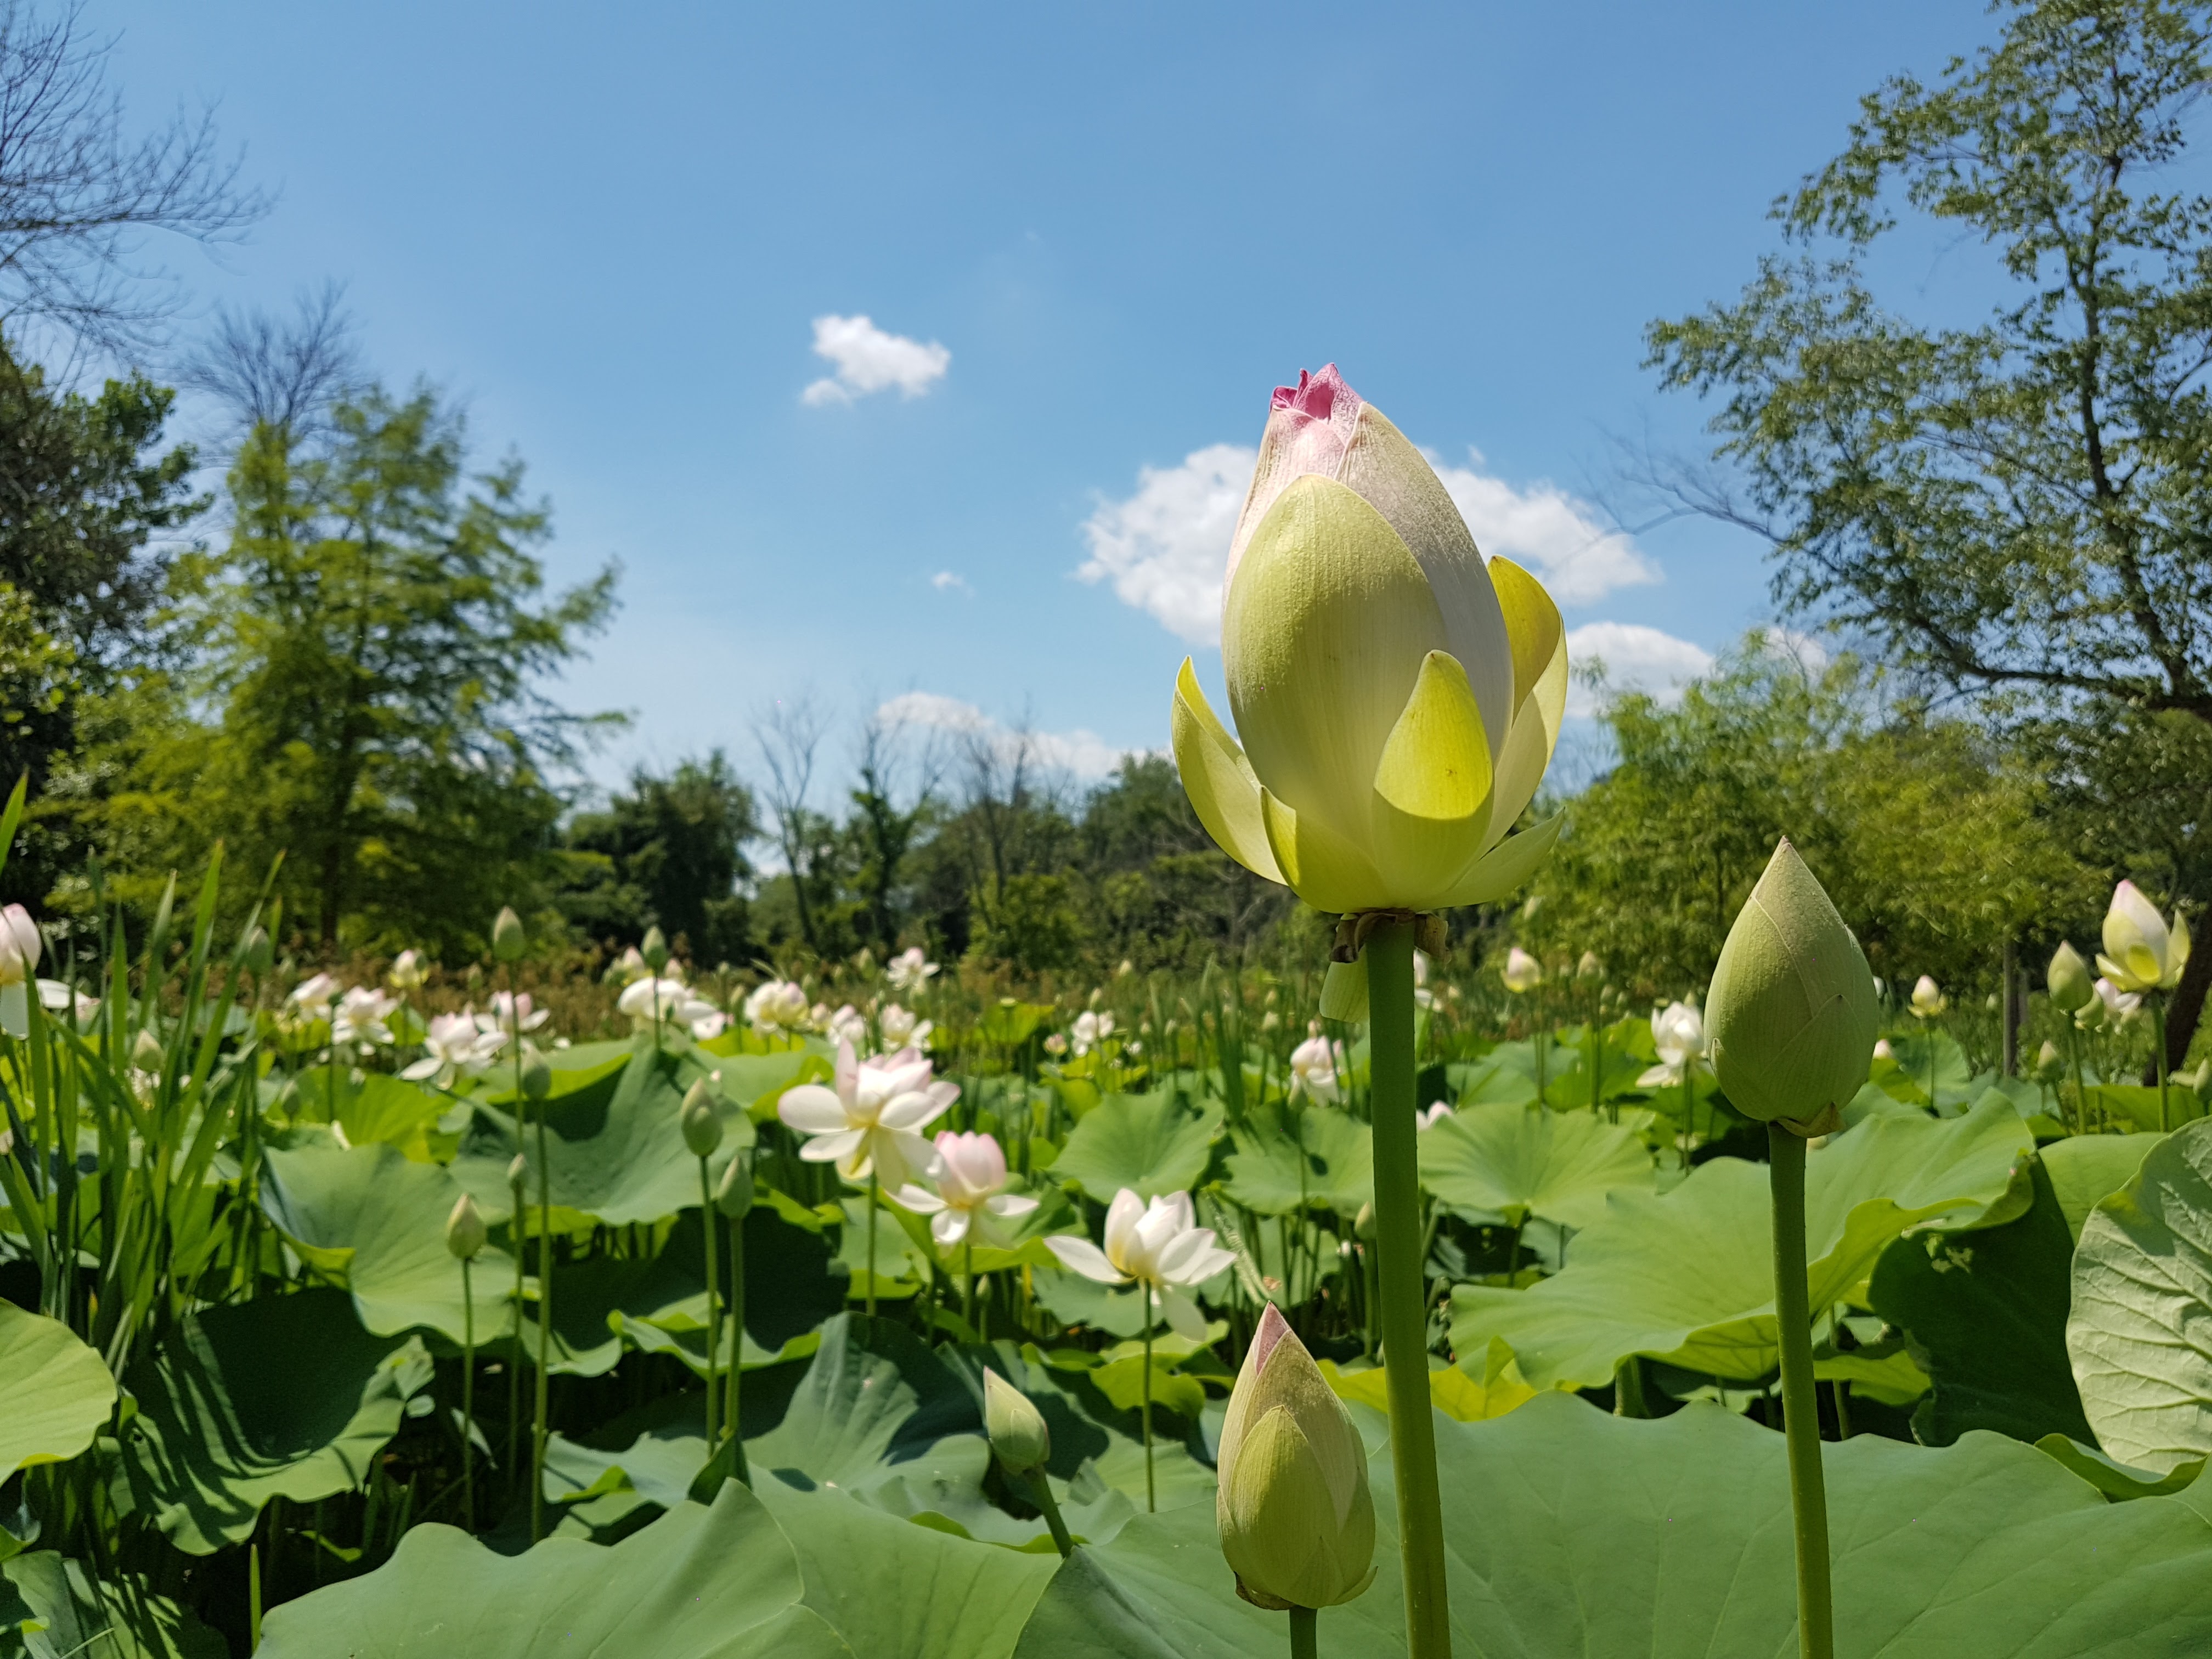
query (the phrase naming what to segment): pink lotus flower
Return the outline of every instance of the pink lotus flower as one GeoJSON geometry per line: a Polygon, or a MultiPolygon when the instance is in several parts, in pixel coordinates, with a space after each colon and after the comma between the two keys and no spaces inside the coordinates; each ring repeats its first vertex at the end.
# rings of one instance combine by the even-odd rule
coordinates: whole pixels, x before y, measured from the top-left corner
{"type": "Polygon", "coordinates": [[[987,1133],[945,1131],[935,1136],[935,1146],[940,1162],[936,1178],[938,1191],[933,1194],[920,1186],[907,1184],[893,1195],[896,1202],[913,1213],[932,1215],[931,1234],[940,1246],[948,1249],[962,1244],[973,1227],[979,1236],[990,1237],[990,1218],[1008,1219],[1034,1212],[1039,1200],[1004,1192],[1009,1177],[1004,1152],[997,1139],[987,1133]]]}

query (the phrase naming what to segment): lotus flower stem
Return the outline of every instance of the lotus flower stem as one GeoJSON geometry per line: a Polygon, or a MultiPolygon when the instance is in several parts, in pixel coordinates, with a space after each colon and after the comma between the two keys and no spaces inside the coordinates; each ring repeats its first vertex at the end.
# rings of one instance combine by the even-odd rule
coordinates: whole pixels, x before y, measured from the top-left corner
{"type": "Polygon", "coordinates": [[[549,1437],[550,1376],[550,1338],[553,1310],[552,1260],[547,1119],[550,1100],[538,1101],[536,1127],[539,1218],[538,1264],[538,1357],[534,1381],[534,1404],[531,1487],[532,1540],[534,1543],[544,1537],[544,1471],[549,1437]]]}
{"type": "Polygon", "coordinates": [[[866,1195],[866,1216],[867,1279],[865,1304],[866,1313],[872,1320],[877,1314],[876,1279],[878,1176],[872,1168],[866,1195]]]}
{"type": "Polygon", "coordinates": [[[702,1194],[702,1218],[708,1325],[707,1346],[704,1413],[706,1440],[710,1454],[718,1443],[718,1408],[717,1370],[720,1334],[720,1307],[717,1250],[714,1227],[716,1208],[707,1157],[698,1158],[702,1194]]]}
{"type": "Polygon", "coordinates": [[[1451,1650],[1441,1507],[1427,1364],[1426,1307],[1422,1256],[1423,1220],[1419,1186],[1414,1055],[1413,927],[1409,922],[1389,921],[1374,927],[1365,948],[1370,993],[1371,1096],[1376,1240],[1380,1254],[1380,1312],[1411,1659],[1449,1659],[1451,1650]]]}
{"type": "Polygon", "coordinates": [[[1151,1305],[1152,1289],[1148,1285],[1139,1287],[1146,1305],[1142,1339],[1143,1345],[1141,1386],[1141,1428],[1146,1462],[1147,1511],[1157,1511],[1152,1416],[1153,1332],[1151,1305]]]}
{"type": "Polygon", "coordinates": [[[2166,1030],[2166,1012],[2162,997],[2153,1000],[2151,1008],[2154,1030],[2154,1061],[2159,1093],[2160,1123],[2161,1134],[2171,1130],[2169,1106],[2169,1082],[2166,1030]]]}
{"type": "Polygon", "coordinates": [[[1317,1659],[1317,1609],[1294,1606],[1289,1609],[1290,1644],[1292,1659],[1317,1659]]]}
{"type": "Polygon", "coordinates": [[[1776,1303],[1786,1437],[1795,1523],[1801,1659],[1832,1659],[1833,1647],[1830,1552],[1820,1436],[1811,1345],[1804,1200],[1806,1142],[1800,1136],[1777,1121],[1769,1125],[1776,1303]]]}
{"type": "Polygon", "coordinates": [[[974,1231],[972,1226],[963,1243],[963,1255],[964,1283],[963,1303],[963,1319],[970,1331],[981,1338],[980,1329],[977,1326],[976,1281],[973,1261],[973,1244],[974,1231]]]}
{"type": "Polygon", "coordinates": [[[2088,1118],[2088,1103],[2081,1061],[2080,1033],[2073,1018],[2064,1015],[2068,1056],[2075,1087],[2075,1133],[2085,1135],[2089,1133],[2088,1118]]]}
{"type": "Polygon", "coordinates": [[[471,1261],[465,1257],[460,1261],[464,1294],[464,1364],[462,1381],[462,1480],[465,1528],[472,1534],[476,1528],[473,1467],[475,1353],[471,1261]]]}
{"type": "Polygon", "coordinates": [[[734,1218],[728,1222],[731,1347],[723,1423],[726,1434],[738,1447],[736,1463],[740,1480],[746,1480],[739,1425],[739,1411],[744,1334],[744,1299],[743,1218],[734,1218]]]}
{"type": "Polygon", "coordinates": [[[1047,1472],[1041,1465],[1031,1473],[1030,1481],[1036,1502],[1044,1516],[1056,1547],[1064,1560],[1073,1555],[1073,1542],[1051,1490],[1047,1472]]]}
{"type": "Polygon", "coordinates": [[[524,1358],[522,1318],[525,1297],[525,1266],[526,1253],[522,1240],[522,1220],[525,1211],[524,1176],[519,1172],[511,1178],[510,1242],[514,1247],[515,1273],[513,1297],[513,1348],[507,1362],[508,1380],[507,1427],[505,1466],[510,1487],[518,1468],[517,1449],[521,1409],[520,1381],[524,1358]]]}

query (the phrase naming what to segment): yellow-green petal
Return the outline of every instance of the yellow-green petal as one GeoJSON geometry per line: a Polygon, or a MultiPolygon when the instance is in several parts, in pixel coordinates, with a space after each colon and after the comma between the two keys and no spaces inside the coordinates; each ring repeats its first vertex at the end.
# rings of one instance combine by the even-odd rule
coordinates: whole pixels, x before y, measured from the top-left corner
{"type": "Polygon", "coordinates": [[[1350,963],[1331,961],[1327,969],[1320,999],[1319,1012],[1323,1018],[1346,1023],[1363,1023],[1368,1018],[1370,1005],[1366,965],[1364,958],[1350,963]]]}
{"type": "Polygon", "coordinates": [[[1516,715],[1546,676],[1554,658],[1564,653],[1564,623],[1555,604],[1537,580],[1510,560],[1493,556],[1487,568],[1502,613],[1512,653],[1514,685],[1512,711],[1516,715]]]}
{"type": "MultiPolygon", "coordinates": [[[[1304,821],[1321,820],[1340,839],[1364,847],[1375,770],[1428,653],[1448,645],[1438,605],[1419,562],[1384,518],[1352,489],[1310,474],[1286,488],[1254,532],[1229,586],[1223,628],[1224,667],[1232,712],[1253,771],[1267,789],[1304,821]]],[[[1279,864],[1288,872],[1279,839],[1270,833],[1279,864]]]]}
{"type": "Polygon", "coordinates": [[[1437,908],[1494,902],[1514,892],[1528,880],[1553,848],[1565,823],[1564,809],[1516,836],[1509,836],[1486,853],[1469,871],[1454,891],[1437,908]]]}
{"type": "Polygon", "coordinates": [[[1382,878],[1362,851],[1321,822],[1295,811],[1262,786],[1262,820],[1284,883],[1316,909],[1341,913],[1389,907],[1382,878]]]}
{"type": "Polygon", "coordinates": [[[1370,846],[1395,906],[1419,909],[1439,904],[1482,851],[1490,819],[1491,776],[1489,750],[1481,714],[1461,665],[1446,653],[1434,652],[1425,659],[1413,696],[1395,727],[1376,773],[1370,846]]]}
{"type": "Polygon", "coordinates": [[[1222,1545],[1229,1565],[1247,1584],[1283,1601],[1310,1607],[1332,1606],[1341,1597],[1347,1577],[1338,1560],[1339,1523],[1322,1465],[1288,1410],[1279,1407],[1262,1414],[1244,1437],[1225,1495],[1222,1545]]]}
{"type": "Polygon", "coordinates": [[[1284,878],[1269,846],[1261,817],[1259,782],[1243,751],[1212,713],[1188,657],[1177,677],[1171,724],[1174,755],[1186,792],[1200,822],[1220,848],[1248,869],[1270,881],[1284,883],[1284,878]]]}

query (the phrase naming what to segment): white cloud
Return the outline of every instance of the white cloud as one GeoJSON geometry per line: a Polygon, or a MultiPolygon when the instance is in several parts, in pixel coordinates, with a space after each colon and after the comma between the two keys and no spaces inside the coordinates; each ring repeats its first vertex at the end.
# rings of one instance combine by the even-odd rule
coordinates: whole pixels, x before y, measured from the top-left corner
{"type": "Polygon", "coordinates": [[[1030,765],[1066,772],[1085,780],[1103,778],[1116,771],[1127,750],[1111,744],[1085,729],[1062,733],[1012,730],[975,705],[934,692],[909,691],[887,700],[876,711],[877,718],[887,725],[905,725],[988,743],[1006,763],[1025,757],[1030,765]]]}
{"type": "Polygon", "coordinates": [[[1237,521],[1258,458],[1255,448],[1218,443],[1190,453],[1178,467],[1139,469],[1137,491],[1123,501],[1103,501],[1082,527],[1091,556],[1076,574],[1086,582],[1110,580],[1116,598],[1152,615],[1171,632],[1193,644],[1214,642],[1219,621],[1222,579],[1237,521]]]}
{"type": "Polygon", "coordinates": [[[1792,659],[1808,675],[1816,675],[1827,667],[1832,660],[1831,654],[1824,644],[1814,635],[1790,629],[1778,624],[1770,624],[1762,630],[1764,647],[1769,654],[1792,659]]]}
{"type": "Polygon", "coordinates": [[[1565,635],[1570,662],[1577,676],[1571,683],[1566,711],[1570,716],[1587,716],[1597,713],[1601,695],[1584,684],[1580,674],[1594,659],[1604,665],[1606,690],[1645,690],[1668,703],[1676,700],[1684,684],[1709,672],[1715,659],[1702,647],[1646,625],[1599,621],[1572,629],[1565,635]]]}
{"type": "Polygon", "coordinates": [[[1470,447],[1472,467],[1437,466],[1438,474],[1484,554],[1506,557],[1534,573],[1563,608],[1589,605],[1621,587],[1660,582],[1661,572],[1626,534],[1604,527],[1588,504],[1549,483],[1537,483],[1522,490],[1479,471],[1481,453],[1470,447]]]}
{"type": "MultiPolygon", "coordinates": [[[[1227,551],[1258,455],[1253,447],[1218,443],[1193,453],[1177,467],[1140,469],[1136,490],[1126,499],[1103,501],[1081,527],[1091,556],[1075,573],[1085,581],[1110,580],[1116,598],[1152,615],[1173,634],[1196,645],[1216,639],[1227,551]]],[[[1563,607],[1590,604],[1620,587],[1660,581],[1662,573],[1626,534],[1605,529],[1589,504],[1547,483],[1523,489],[1468,467],[1441,466],[1438,473],[1483,552],[1507,556],[1536,574],[1563,607]]]]}
{"type": "Polygon", "coordinates": [[[895,387],[908,399],[921,396],[948,371],[951,353],[938,342],[926,343],[878,329],[868,316],[824,315],[813,319],[814,352],[836,365],[836,374],[812,382],[802,392],[802,402],[811,405],[852,403],[856,398],[895,387]]]}
{"type": "Polygon", "coordinates": [[[972,589],[965,578],[948,569],[937,573],[929,579],[932,586],[940,592],[955,591],[972,593],[972,589]]]}

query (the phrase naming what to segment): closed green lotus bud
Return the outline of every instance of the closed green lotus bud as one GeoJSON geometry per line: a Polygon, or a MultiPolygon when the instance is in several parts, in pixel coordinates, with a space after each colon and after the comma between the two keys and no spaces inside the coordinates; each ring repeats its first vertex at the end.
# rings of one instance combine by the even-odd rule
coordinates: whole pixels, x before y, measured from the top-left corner
{"type": "Polygon", "coordinates": [[[993,1452],[1009,1474],[1020,1475],[1041,1469],[1050,1456],[1050,1437],[1046,1421],[1028,1396],[993,1370],[985,1370],[985,1425],[993,1452]]]}
{"type": "Polygon", "coordinates": [[[640,946],[640,956],[656,974],[668,963],[670,952],[664,935],[658,925],[647,928],[640,946]]]}
{"type": "Polygon", "coordinates": [[[471,1194],[464,1193],[457,1200],[446,1224],[445,1238],[447,1248],[454,1257],[465,1261],[471,1260],[485,1247],[489,1230],[471,1194]]]}
{"type": "Polygon", "coordinates": [[[1374,1578],[1375,1513],[1368,1484],[1364,1449],[1347,1411],[1272,1303],[1264,1314],[1228,1404],[1218,1448],[1217,1518],[1224,1556],[1237,1576],[1238,1594],[1255,1605],[1275,1610],[1334,1606],[1362,1595],[1374,1578]]]}
{"type": "Polygon", "coordinates": [[[508,1183],[511,1188],[520,1191],[526,1182],[529,1169],[525,1154],[517,1153],[510,1162],[507,1172],[508,1183]]]}
{"type": "Polygon", "coordinates": [[[2050,962],[2045,980],[2052,1006],[2069,1013],[2080,1010],[2094,997],[2093,979],[2084,958],[2067,942],[2063,942],[2050,962]]]}
{"type": "Polygon", "coordinates": [[[2056,1079],[2062,1074],[2063,1067],[2063,1056],[2055,1043],[2046,1039],[2040,1046],[2036,1062],[2036,1074],[2047,1079],[2056,1079]]]}
{"type": "Polygon", "coordinates": [[[1859,945],[1815,878],[1784,838],[1732,927],[1713,974],[1705,1016],[1715,1073],[1731,1104],[1753,1119],[1809,1126],[1849,1101],[1866,1082],[1879,1017],[1873,981],[1859,945]]]}
{"type": "Polygon", "coordinates": [[[1601,960],[1592,951],[1585,951],[1578,961],[1576,971],[1577,979],[1586,981],[1601,979],[1605,972],[1601,960]]]}
{"type": "Polygon", "coordinates": [[[1370,1200],[1362,1205],[1354,1219],[1353,1229],[1356,1237],[1363,1242],[1371,1241],[1375,1236],[1375,1218],[1373,1202],[1370,1200]]]}
{"type": "Polygon", "coordinates": [[[533,1046],[526,1046],[520,1073],[520,1084],[523,1095],[531,1101],[542,1101],[550,1094],[552,1084],[552,1076],[550,1065],[542,1053],[533,1046]]]}
{"type": "Polygon", "coordinates": [[[258,977],[268,975],[274,965],[273,945],[265,929],[258,925],[251,929],[241,941],[239,952],[239,963],[243,970],[258,977]]]}
{"type": "Polygon", "coordinates": [[[511,907],[502,907],[495,921],[492,931],[492,948],[495,959],[503,963],[511,963],[523,957],[526,948],[526,938],[521,920],[511,907]]]}
{"type": "Polygon", "coordinates": [[[741,1220],[754,1206],[755,1183],[749,1157],[733,1157],[726,1167],[715,1192],[715,1206],[721,1215],[731,1220],[741,1220]]]}
{"type": "Polygon", "coordinates": [[[161,1069],[165,1057],[165,1048],[152,1029],[141,1027],[133,1042],[131,1060],[131,1066],[138,1071],[158,1075],[161,1069]]]}
{"type": "Polygon", "coordinates": [[[696,1158],[707,1158],[720,1146],[723,1133],[721,1123],[714,1106],[711,1092],[704,1078],[695,1081],[684,1095],[679,1115],[680,1129],[687,1147],[696,1158]]]}

